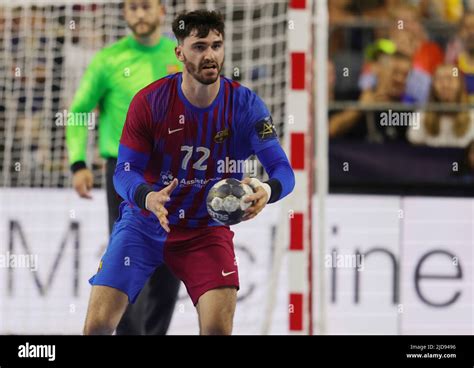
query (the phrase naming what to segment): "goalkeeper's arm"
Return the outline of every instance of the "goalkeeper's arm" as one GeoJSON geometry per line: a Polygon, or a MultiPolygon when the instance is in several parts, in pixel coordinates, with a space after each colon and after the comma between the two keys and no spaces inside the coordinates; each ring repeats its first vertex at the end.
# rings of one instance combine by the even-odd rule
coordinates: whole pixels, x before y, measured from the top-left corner
{"type": "Polygon", "coordinates": [[[82,78],[79,86],[75,94],[70,107],[70,112],[66,127],[66,144],[68,151],[70,165],[73,172],[86,167],[86,160],[88,132],[89,128],[82,118],[84,114],[91,113],[97,106],[105,91],[104,73],[102,56],[99,52],[93,59],[82,78]]]}

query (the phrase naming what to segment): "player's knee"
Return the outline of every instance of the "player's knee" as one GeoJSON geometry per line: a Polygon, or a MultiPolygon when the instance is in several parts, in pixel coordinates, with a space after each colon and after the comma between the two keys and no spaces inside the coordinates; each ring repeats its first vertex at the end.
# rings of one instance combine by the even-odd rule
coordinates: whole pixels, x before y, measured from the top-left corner
{"type": "Polygon", "coordinates": [[[233,322],[232,313],[221,313],[220,314],[202,324],[201,329],[201,335],[231,335],[232,333],[233,322]]]}
{"type": "Polygon", "coordinates": [[[201,330],[201,335],[231,335],[232,331],[232,324],[230,323],[215,323],[204,326],[203,326],[201,330]]]}
{"type": "Polygon", "coordinates": [[[93,319],[87,319],[84,326],[83,335],[112,335],[116,327],[108,320],[104,318],[95,318],[93,319]]]}

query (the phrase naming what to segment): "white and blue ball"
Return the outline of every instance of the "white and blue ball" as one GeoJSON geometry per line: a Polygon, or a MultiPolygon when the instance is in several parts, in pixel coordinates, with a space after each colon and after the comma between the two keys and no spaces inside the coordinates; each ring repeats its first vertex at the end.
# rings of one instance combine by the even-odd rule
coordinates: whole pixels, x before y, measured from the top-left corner
{"type": "Polygon", "coordinates": [[[206,202],[209,215],[216,221],[225,225],[234,225],[242,221],[246,209],[252,205],[252,202],[244,202],[245,198],[249,195],[254,193],[252,189],[249,185],[241,183],[239,180],[232,178],[228,178],[217,182],[211,189],[208,194],[206,202]]]}

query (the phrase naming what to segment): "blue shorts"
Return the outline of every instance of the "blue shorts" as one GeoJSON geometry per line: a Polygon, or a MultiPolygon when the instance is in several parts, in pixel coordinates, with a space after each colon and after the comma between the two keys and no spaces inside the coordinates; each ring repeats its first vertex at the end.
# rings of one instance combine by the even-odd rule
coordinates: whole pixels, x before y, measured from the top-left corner
{"type": "Polygon", "coordinates": [[[165,263],[176,276],[183,281],[195,306],[200,296],[207,291],[215,288],[227,286],[239,289],[238,271],[233,244],[233,232],[226,226],[213,226],[198,228],[186,228],[170,225],[171,232],[167,233],[153,214],[149,213],[145,215],[132,208],[124,201],[120,207],[120,214],[114,226],[107,249],[100,262],[97,273],[89,281],[91,285],[100,285],[112,287],[122,291],[127,294],[130,302],[134,303],[144,285],[156,268],[165,263]]]}

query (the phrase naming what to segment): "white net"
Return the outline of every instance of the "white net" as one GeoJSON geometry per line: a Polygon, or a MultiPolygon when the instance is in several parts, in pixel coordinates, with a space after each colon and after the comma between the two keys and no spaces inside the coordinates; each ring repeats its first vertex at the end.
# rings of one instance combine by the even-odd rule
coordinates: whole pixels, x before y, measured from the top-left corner
{"type": "MultiPolygon", "coordinates": [[[[66,187],[70,185],[69,167],[65,147],[64,128],[55,124],[57,114],[68,108],[81,77],[92,56],[101,48],[125,35],[127,30],[122,14],[122,0],[75,1],[63,0],[10,1],[0,0],[0,161],[1,185],[8,187],[66,187]]],[[[258,93],[268,105],[282,137],[285,105],[287,0],[264,0],[254,1],[242,0],[222,1],[176,0],[166,2],[167,18],[164,33],[170,33],[169,24],[177,13],[197,7],[221,10],[226,20],[226,63],[224,69],[224,75],[238,80],[258,93]]],[[[104,186],[103,163],[98,154],[95,132],[91,132],[89,141],[88,164],[93,168],[97,185],[104,186]]]]}

